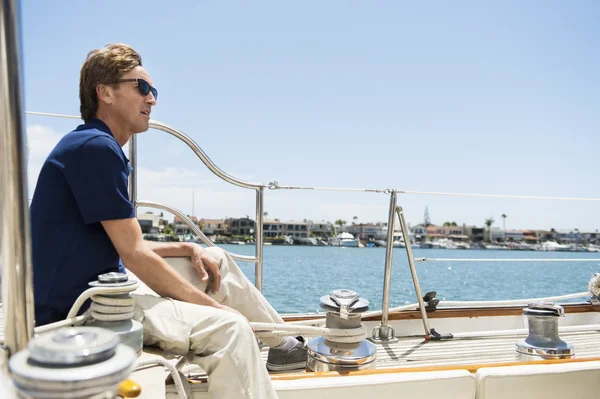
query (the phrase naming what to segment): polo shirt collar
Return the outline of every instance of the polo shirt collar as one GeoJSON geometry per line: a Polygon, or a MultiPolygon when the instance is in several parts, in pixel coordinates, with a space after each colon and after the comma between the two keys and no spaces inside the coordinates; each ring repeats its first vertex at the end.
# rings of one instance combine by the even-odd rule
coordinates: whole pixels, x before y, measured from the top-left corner
{"type": "Polygon", "coordinates": [[[78,127],[77,130],[82,130],[91,128],[95,128],[108,134],[109,134],[114,137],[108,126],[101,120],[97,118],[91,118],[85,124],[78,127]]]}
{"type": "MultiPolygon", "coordinates": [[[[108,126],[101,120],[97,118],[90,118],[88,122],[82,125],[78,126],[77,131],[91,128],[95,128],[106,133],[110,135],[114,138],[114,137],[108,126]]],[[[129,160],[121,148],[122,153],[131,171],[132,168],[129,164],[129,160]]]]}

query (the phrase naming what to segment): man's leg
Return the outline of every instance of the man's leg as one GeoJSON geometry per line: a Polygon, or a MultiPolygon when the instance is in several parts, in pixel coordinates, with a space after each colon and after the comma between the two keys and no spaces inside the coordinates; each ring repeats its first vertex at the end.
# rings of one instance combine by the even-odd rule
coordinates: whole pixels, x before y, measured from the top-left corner
{"type": "MultiPolygon", "coordinates": [[[[210,247],[205,249],[215,260],[221,264],[220,269],[222,278],[220,290],[217,294],[207,293],[219,303],[235,309],[241,313],[249,320],[253,322],[275,323],[284,324],[283,319],[264,297],[248,279],[236,263],[227,252],[220,248],[210,247]]],[[[207,283],[201,280],[201,276],[194,268],[189,258],[166,258],[164,259],[193,285],[205,292],[207,283]]],[[[280,337],[260,338],[268,347],[275,347],[281,344],[282,340],[280,337]]]]}
{"type": "MultiPolygon", "coordinates": [[[[220,270],[222,278],[219,292],[215,294],[207,293],[221,304],[228,306],[242,313],[249,321],[258,322],[283,324],[284,321],[264,297],[248,279],[228,253],[221,248],[211,247],[205,249],[221,265],[220,270]]],[[[267,368],[273,371],[284,371],[305,368],[307,355],[304,341],[291,337],[282,338],[277,336],[272,337],[262,337],[261,341],[271,348],[268,355],[267,368]]],[[[190,258],[164,258],[167,262],[179,272],[186,280],[199,289],[206,292],[207,282],[201,280],[200,274],[192,265],[190,258]]],[[[144,289],[151,291],[148,287],[144,289]]],[[[142,287],[137,292],[141,291],[142,287]]]]}
{"type": "Polygon", "coordinates": [[[277,397],[261,358],[254,335],[248,323],[240,315],[210,307],[202,306],[149,295],[134,295],[136,301],[135,318],[144,324],[144,345],[157,345],[170,354],[185,355],[191,352],[194,356],[193,361],[202,367],[209,376],[209,394],[215,398],[264,398],[269,399],[277,397]]]}

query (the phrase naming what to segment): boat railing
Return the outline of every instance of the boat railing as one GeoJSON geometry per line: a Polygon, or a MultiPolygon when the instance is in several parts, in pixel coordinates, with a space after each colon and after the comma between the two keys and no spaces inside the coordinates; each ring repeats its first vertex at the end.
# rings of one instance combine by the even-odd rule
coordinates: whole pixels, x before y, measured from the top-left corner
{"type": "MultiPolygon", "coordinates": [[[[263,275],[263,217],[264,189],[277,190],[311,190],[348,191],[389,194],[390,198],[388,225],[388,239],[386,245],[386,253],[382,307],[383,311],[381,326],[377,334],[380,339],[385,340],[389,337],[393,338],[394,332],[388,327],[388,313],[390,293],[393,246],[393,235],[395,230],[397,213],[405,237],[409,237],[403,215],[402,209],[396,206],[398,191],[393,189],[366,189],[319,187],[282,186],[276,181],[265,184],[244,181],[233,176],[220,169],[208,156],[195,141],[181,131],[161,122],[150,121],[150,128],[162,131],[173,136],[187,145],[213,174],[226,182],[239,187],[256,191],[255,256],[247,256],[231,254],[234,259],[255,263],[255,286],[262,291],[263,275]]],[[[133,135],[129,143],[129,157],[132,168],[129,184],[129,195],[135,209],[143,207],[165,210],[180,218],[207,247],[215,245],[188,216],[179,210],[163,204],[138,198],[137,181],[137,136],[133,135]]],[[[423,299],[420,294],[420,289],[410,247],[406,247],[418,301],[421,305],[424,326],[427,336],[429,329],[423,299]]],[[[81,119],[77,116],[36,112],[25,112],[29,115],[81,119]]]]}
{"type": "MultiPolygon", "coordinates": [[[[380,193],[389,196],[390,202],[388,212],[387,235],[381,318],[381,325],[372,333],[377,340],[385,342],[396,339],[388,320],[390,299],[393,250],[393,235],[398,224],[404,237],[409,236],[403,208],[397,205],[398,194],[411,195],[448,196],[515,199],[556,200],[561,201],[600,201],[600,198],[560,197],[484,194],[399,190],[391,188],[352,188],[293,186],[280,185],[276,180],[267,184],[244,181],[233,176],[220,169],[208,156],[195,141],[181,131],[161,122],[150,121],[150,127],[169,134],[186,144],[212,173],[227,183],[256,192],[255,257],[236,254],[229,254],[236,260],[255,263],[255,286],[262,291],[263,281],[263,225],[264,193],[265,189],[276,190],[344,191],[349,192],[380,193]]],[[[164,204],[138,198],[137,181],[137,142],[138,138],[135,134],[129,141],[129,156],[132,169],[129,185],[130,199],[136,208],[143,207],[163,210],[171,213],[180,218],[206,246],[216,246],[188,216],[179,210],[164,204]]],[[[407,242],[405,248],[425,333],[425,337],[429,338],[433,331],[429,326],[425,304],[418,280],[415,262],[429,260],[425,258],[413,258],[411,243],[407,242]]],[[[80,119],[78,116],[35,112],[25,112],[30,115],[80,119]]],[[[474,261],[466,257],[463,261],[474,261]]]]}
{"type": "MultiPolygon", "coordinates": [[[[255,207],[256,211],[255,234],[255,256],[248,256],[236,254],[229,254],[236,260],[255,263],[255,285],[259,291],[262,291],[263,275],[263,233],[264,189],[268,185],[244,181],[233,176],[220,169],[208,156],[194,140],[179,130],[158,121],[150,121],[150,127],[170,134],[187,145],[211,172],[221,179],[230,184],[246,189],[254,190],[256,194],[256,200],[255,207]]],[[[133,169],[130,176],[130,199],[136,209],[140,206],[165,210],[174,214],[180,218],[206,246],[216,246],[201,230],[198,225],[189,218],[182,212],[169,206],[150,201],[138,199],[137,194],[137,138],[134,134],[130,140],[129,153],[131,165],[133,169]]]]}

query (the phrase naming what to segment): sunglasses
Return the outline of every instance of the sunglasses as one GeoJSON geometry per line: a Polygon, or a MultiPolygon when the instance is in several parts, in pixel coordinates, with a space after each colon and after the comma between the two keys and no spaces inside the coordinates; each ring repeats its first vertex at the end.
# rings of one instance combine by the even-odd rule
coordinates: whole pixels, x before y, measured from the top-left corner
{"type": "Polygon", "coordinates": [[[146,96],[151,92],[155,100],[159,99],[158,98],[158,93],[157,89],[152,86],[146,81],[144,79],[138,78],[133,78],[129,79],[121,79],[116,81],[115,83],[128,82],[137,82],[138,85],[137,88],[141,95],[146,96]]]}

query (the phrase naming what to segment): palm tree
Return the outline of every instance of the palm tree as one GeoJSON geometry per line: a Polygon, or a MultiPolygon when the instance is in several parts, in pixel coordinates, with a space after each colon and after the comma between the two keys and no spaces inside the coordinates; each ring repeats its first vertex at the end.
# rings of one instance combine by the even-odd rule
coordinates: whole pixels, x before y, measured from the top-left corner
{"type": "Polygon", "coordinates": [[[503,220],[503,230],[506,231],[505,225],[505,221],[507,217],[507,215],[506,214],[502,214],[501,216],[503,220]]]}
{"type": "Polygon", "coordinates": [[[353,218],[353,224],[355,224],[355,223],[358,219],[357,215],[356,217],[355,215],[353,218]]]}
{"type": "Polygon", "coordinates": [[[335,224],[340,226],[340,231],[342,227],[346,222],[346,221],[341,219],[337,219],[339,220],[336,220],[335,224]]]}
{"type": "Polygon", "coordinates": [[[263,215],[264,219],[267,219],[268,215],[268,212],[264,211],[266,212],[263,212],[263,215]]]}
{"type": "Polygon", "coordinates": [[[485,219],[485,225],[487,226],[488,230],[488,242],[491,242],[491,226],[493,225],[494,221],[495,220],[491,217],[487,219],[485,219]]]}

